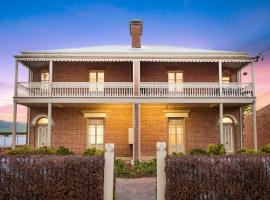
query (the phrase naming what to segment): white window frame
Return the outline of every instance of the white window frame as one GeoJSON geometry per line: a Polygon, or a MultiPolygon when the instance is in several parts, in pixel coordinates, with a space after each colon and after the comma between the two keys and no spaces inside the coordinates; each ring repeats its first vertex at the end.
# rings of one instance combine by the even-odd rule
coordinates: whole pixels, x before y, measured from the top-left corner
{"type": "Polygon", "coordinates": [[[104,118],[88,118],[87,121],[87,133],[86,144],[86,148],[91,148],[95,147],[99,149],[103,149],[104,147],[105,134],[104,123],[104,118]],[[102,126],[102,142],[101,144],[97,144],[97,137],[98,139],[97,130],[98,126],[102,126]],[[90,140],[91,140],[90,131],[90,126],[94,126],[95,130],[95,136],[94,134],[95,142],[93,145],[90,140]],[[98,123],[93,123],[94,121],[98,121],[98,123]]]}

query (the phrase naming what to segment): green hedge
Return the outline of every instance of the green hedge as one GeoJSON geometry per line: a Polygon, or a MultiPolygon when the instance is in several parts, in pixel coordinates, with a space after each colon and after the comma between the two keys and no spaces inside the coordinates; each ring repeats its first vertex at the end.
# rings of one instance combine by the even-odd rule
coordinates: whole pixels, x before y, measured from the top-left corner
{"type": "Polygon", "coordinates": [[[47,200],[58,199],[81,200],[86,200],[90,199],[95,200],[103,200],[104,165],[104,157],[98,156],[77,156],[73,155],[67,156],[43,155],[0,155],[0,199],[18,199],[23,200],[36,199],[47,200]]]}
{"type": "Polygon", "coordinates": [[[166,156],[166,200],[189,199],[265,199],[269,199],[270,193],[270,155],[266,154],[259,155],[237,154],[236,155],[222,156],[183,156],[179,157],[173,156],[166,156]]]}

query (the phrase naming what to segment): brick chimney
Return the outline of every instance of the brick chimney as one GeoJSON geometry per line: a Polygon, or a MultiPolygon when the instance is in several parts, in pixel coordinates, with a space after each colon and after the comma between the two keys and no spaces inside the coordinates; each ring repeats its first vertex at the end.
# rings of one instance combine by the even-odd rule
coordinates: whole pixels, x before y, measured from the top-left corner
{"type": "Polygon", "coordinates": [[[132,38],[131,44],[132,48],[141,48],[141,38],[143,26],[143,24],[142,20],[130,20],[130,30],[131,40],[132,38]]]}

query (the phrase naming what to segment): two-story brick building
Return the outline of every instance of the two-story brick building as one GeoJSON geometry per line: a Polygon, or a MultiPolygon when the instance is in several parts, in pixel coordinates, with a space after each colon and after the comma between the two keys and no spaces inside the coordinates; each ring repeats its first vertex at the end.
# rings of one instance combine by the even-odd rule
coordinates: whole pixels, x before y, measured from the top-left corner
{"type": "MultiPolygon", "coordinates": [[[[206,148],[209,143],[224,143],[228,153],[232,153],[243,146],[241,107],[248,104],[255,105],[254,82],[253,69],[256,58],[250,57],[247,53],[186,48],[170,46],[141,46],[141,39],[143,27],[142,20],[131,20],[130,25],[131,45],[97,46],[74,49],[66,49],[30,52],[24,52],[15,56],[16,64],[14,104],[14,124],[16,120],[16,110],[17,104],[28,106],[28,144],[32,147],[38,147],[46,145],[55,147],[64,146],[77,153],[81,153],[88,147],[94,147],[103,148],[104,143],[115,143],[116,156],[131,159],[144,159],[155,156],[156,142],[163,141],[167,142],[169,152],[186,152],[194,148],[206,148]],[[251,63],[253,83],[241,83],[241,68],[251,63]],[[18,82],[18,64],[26,66],[29,70],[29,82],[18,82]]],[[[256,148],[256,122],[253,129],[254,136],[254,144],[256,148]]],[[[14,125],[14,134],[17,129],[14,125]]]]}

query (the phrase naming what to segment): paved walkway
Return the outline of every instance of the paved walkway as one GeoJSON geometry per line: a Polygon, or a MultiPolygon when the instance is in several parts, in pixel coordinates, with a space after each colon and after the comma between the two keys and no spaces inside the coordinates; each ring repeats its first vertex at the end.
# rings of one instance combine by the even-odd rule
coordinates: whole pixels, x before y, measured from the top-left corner
{"type": "Polygon", "coordinates": [[[116,199],[119,200],[156,200],[156,178],[141,178],[131,179],[117,178],[116,181],[116,199]]]}

